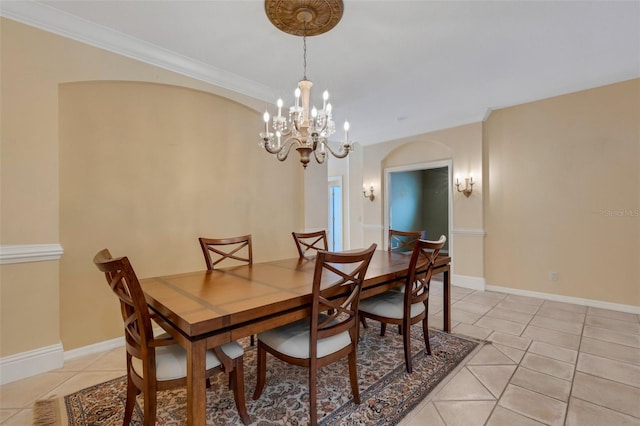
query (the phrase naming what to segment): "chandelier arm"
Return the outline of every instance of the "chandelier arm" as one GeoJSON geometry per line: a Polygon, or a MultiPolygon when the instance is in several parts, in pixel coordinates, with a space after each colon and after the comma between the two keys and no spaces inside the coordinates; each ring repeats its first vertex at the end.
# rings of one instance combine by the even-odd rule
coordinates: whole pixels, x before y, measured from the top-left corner
{"type": "Polygon", "coordinates": [[[281,137],[286,137],[292,134],[292,126],[290,126],[285,129],[281,130],[280,129],[281,137]]]}
{"type": "Polygon", "coordinates": [[[324,162],[326,158],[326,153],[324,152],[318,152],[318,150],[314,150],[314,156],[317,162],[317,163],[321,164],[324,163],[324,162]]]}
{"type": "MultiPolygon", "coordinates": [[[[270,136],[264,136],[266,137],[262,137],[262,145],[265,149],[265,150],[271,154],[277,154],[284,148],[284,144],[278,148],[272,146],[272,137],[270,136]]],[[[272,135],[271,133],[268,135],[272,135]]]]}
{"type": "MultiPolygon", "coordinates": [[[[278,147],[273,146],[272,142],[274,137],[271,136],[267,137],[262,137],[264,149],[271,154],[278,154],[286,148],[288,152],[291,147],[287,148],[288,143],[290,146],[292,142],[291,138],[286,139],[284,143],[283,143],[278,147]]],[[[268,135],[272,135],[271,133],[268,135]]]]}
{"type": "Polygon", "coordinates": [[[288,156],[291,149],[293,145],[301,146],[302,142],[298,138],[294,137],[290,137],[285,140],[279,148],[271,147],[271,139],[265,140],[264,147],[267,152],[274,154],[279,161],[284,161],[288,156]]]}
{"type": "Polygon", "coordinates": [[[279,151],[275,156],[280,161],[285,161],[287,158],[289,154],[290,150],[293,145],[293,143],[289,142],[290,143],[285,143],[279,151]],[[286,149],[283,148],[287,147],[286,148],[286,149]]]}
{"type": "Polygon", "coordinates": [[[321,141],[321,142],[332,155],[337,158],[345,158],[349,153],[351,148],[351,144],[343,144],[341,145],[341,149],[337,152],[332,149],[328,142],[329,141],[321,141]]]}

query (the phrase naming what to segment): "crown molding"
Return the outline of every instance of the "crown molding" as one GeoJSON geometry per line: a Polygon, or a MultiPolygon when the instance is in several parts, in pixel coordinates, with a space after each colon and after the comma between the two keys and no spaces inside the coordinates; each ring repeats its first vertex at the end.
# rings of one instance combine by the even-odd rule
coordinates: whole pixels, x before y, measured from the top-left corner
{"type": "Polygon", "coordinates": [[[265,101],[269,101],[274,98],[274,91],[267,86],[177,53],[67,13],[46,5],[31,1],[1,1],[0,6],[0,16],[105,50],[190,77],[244,95],[265,101]]]}

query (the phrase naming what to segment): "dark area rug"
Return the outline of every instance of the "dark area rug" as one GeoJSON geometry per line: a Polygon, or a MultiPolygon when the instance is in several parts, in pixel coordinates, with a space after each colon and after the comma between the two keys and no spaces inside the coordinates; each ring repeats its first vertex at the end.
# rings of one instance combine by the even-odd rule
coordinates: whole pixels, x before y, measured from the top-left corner
{"type": "MultiPolygon", "coordinates": [[[[394,425],[428,396],[430,392],[464,361],[482,343],[472,339],[434,330],[430,332],[431,355],[426,355],[420,326],[412,326],[413,374],[406,374],[401,336],[391,326],[384,337],[379,337],[379,324],[369,321],[369,327],[361,330],[361,341],[358,348],[358,371],[361,399],[361,405],[352,403],[346,359],[321,369],[318,375],[318,417],[320,425],[394,425]]],[[[243,340],[246,350],[244,358],[247,407],[249,414],[256,425],[304,425],[308,423],[308,374],[306,369],[286,364],[268,355],[268,370],[266,387],[260,399],[256,401],[251,399],[255,383],[256,364],[255,349],[243,340]]],[[[87,388],[67,396],[36,402],[34,417],[36,425],[79,426],[121,425],[126,395],[126,376],[87,388]]],[[[228,388],[228,378],[222,373],[214,378],[211,388],[207,390],[207,425],[241,425],[235,406],[232,393],[228,388]]],[[[158,425],[184,425],[186,417],[186,390],[182,388],[158,393],[158,425]]],[[[141,425],[143,399],[139,396],[131,425],[141,425]]]]}

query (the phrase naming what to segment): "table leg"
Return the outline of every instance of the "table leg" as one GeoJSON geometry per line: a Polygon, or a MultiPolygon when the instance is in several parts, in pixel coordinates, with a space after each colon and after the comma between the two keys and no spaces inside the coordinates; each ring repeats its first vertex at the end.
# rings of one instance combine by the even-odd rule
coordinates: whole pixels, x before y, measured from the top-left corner
{"type": "Polygon", "coordinates": [[[187,348],[187,424],[190,426],[205,426],[206,422],[206,379],[205,375],[206,361],[206,342],[203,340],[190,343],[187,348]]]}
{"type": "Polygon", "coordinates": [[[450,268],[447,266],[443,273],[443,330],[448,333],[452,332],[451,331],[451,295],[450,272],[450,268]]]}

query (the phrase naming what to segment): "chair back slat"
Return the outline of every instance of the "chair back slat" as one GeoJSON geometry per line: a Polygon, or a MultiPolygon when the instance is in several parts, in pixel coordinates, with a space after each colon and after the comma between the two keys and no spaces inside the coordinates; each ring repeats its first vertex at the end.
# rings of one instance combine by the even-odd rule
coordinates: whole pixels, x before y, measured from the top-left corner
{"type": "Polygon", "coordinates": [[[212,270],[220,263],[226,260],[233,260],[244,263],[251,264],[253,260],[252,249],[251,235],[244,235],[244,236],[225,238],[199,238],[200,243],[207,267],[207,269],[212,270]]]}
{"type": "Polygon", "coordinates": [[[424,302],[429,298],[429,290],[430,282],[433,272],[433,267],[438,255],[447,240],[443,234],[438,241],[432,241],[419,239],[415,243],[410,262],[407,278],[405,284],[405,311],[410,311],[412,304],[424,302]]]}
{"type": "Polygon", "coordinates": [[[311,350],[315,351],[318,339],[323,339],[349,330],[355,340],[357,335],[358,306],[361,289],[370,261],[376,248],[376,244],[372,244],[368,249],[358,251],[338,253],[321,250],[317,254],[314,273],[313,286],[313,297],[311,321],[311,350]]]}
{"type": "Polygon", "coordinates": [[[104,272],[107,282],[120,301],[121,313],[123,321],[127,354],[137,358],[150,361],[151,365],[155,366],[155,351],[153,347],[153,333],[150,316],[144,295],[137,277],[130,262],[127,257],[113,258],[108,250],[104,249],[94,256],[94,263],[100,271],[104,272]]]}
{"type": "Polygon", "coordinates": [[[402,231],[389,229],[388,234],[388,251],[401,252],[411,252],[413,249],[416,242],[420,239],[424,239],[426,236],[426,231],[402,231]]]}
{"type": "Polygon", "coordinates": [[[292,232],[292,235],[295,242],[300,258],[311,258],[317,255],[317,252],[321,250],[327,251],[328,249],[327,235],[325,229],[320,231],[303,233],[299,232],[292,232]]]}

